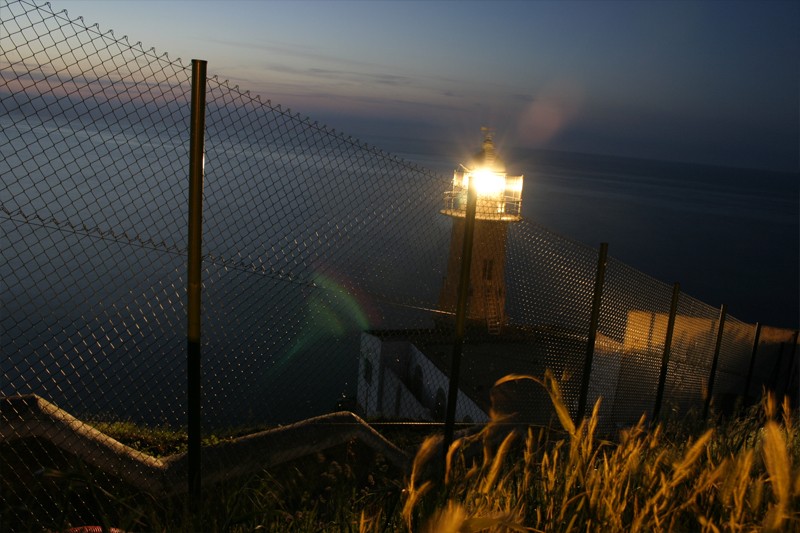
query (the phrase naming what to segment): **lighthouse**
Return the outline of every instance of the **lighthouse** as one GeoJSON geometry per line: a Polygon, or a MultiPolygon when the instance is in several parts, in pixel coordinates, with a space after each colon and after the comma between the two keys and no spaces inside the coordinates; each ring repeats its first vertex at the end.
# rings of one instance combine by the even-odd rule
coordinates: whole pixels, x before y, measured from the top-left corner
{"type": "Polygon", "coordinates": [[[441,213],[453,219],[447,270],[440,293],[439,306],[442,311],[452,314],[456,308],[461,268],[461,259],[467,223],[467,199],[470,182],[473,179],[477,196],[467,304],[467,319],[471,325],[484,325],[490,334],[499,334],[505,321],[505,258],[508,224],[519,221],[521,217],[521,197],[523,176],[509,176],[502,160],[496,152],[492,131],[487,128],[481,128],[484,136],[482,147],[466,165],[462,164],[455,170],[451,188],[444,193],[444,203],[441,213]]]}
{"type": "MultiPolygon", "coordinates": [[[[495,149],[493,132],[483,127],[483,145],[466,164],[461,164],[454,172],[452,182],[444,194],[440,212],[453,220],[447,269],[441,288],[438,307],[443,312],[433,328],[422,330],[370,330],[362,333],[357,396],[358,405],[364,415],[440,421],[445,416],[445,442],[452,442],[453,421],[485,423],[489,421],[492,405],[488,392],[496,381],[509,373],[502,354],[530,354],[531,343],[524,328],[506,328],[509,335],[500,338],[505,323],[506,286],[505,282],[507,225],[521,219],[521,199],[523,176],[509,176],[502,160],[495,149]],[[463,383],[458,385],[464,343],[469,343],[468,370],[463,383]],[[480,329],[487,334],[465,338],[464,331],[467,324],[473,332],[480,329]],[[450,321],[447,315],[455,317],[455,329],[450,321]],[[503,338],[502,348],[496,341],[503,338]]],[[[523,373],[534,375],[539,369],[537,359],[525,358],[523,373]]]]}

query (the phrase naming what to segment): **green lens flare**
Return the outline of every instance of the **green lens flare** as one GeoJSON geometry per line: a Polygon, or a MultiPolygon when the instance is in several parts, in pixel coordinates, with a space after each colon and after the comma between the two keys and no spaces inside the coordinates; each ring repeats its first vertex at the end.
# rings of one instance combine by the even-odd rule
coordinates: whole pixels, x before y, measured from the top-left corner
{"type": "Polygon", "coordinates": [[[315,287],[307,302],[303,328],[298,334],[292,347],[281,357],[276,365],[276,371],[288,364],[294,357],[318,343],[339,339],[345,336],[348,332],[357,331],[363,331],[369,328],[369,322],[368,315],[359,301],[348,289],[331,277],[317,273],[313,279],[315,287]]]}

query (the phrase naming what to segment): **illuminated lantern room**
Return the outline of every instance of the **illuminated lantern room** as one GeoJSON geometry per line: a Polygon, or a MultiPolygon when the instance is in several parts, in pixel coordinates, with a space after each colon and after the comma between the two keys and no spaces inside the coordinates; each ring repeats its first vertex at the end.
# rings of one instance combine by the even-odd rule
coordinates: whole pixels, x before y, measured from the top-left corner
{"type": "Polygon", "coordinates": [[[466,220],[467,199],[470,180],[474,180],[477,197],[467,308],[467,318],[472,325],[484,325],[491,334],[499,334],[505,321],[505,255],[508,224],[521,219],[521,199],[523,176],[508,176],[503,162],[496,152],[492,132],[486,128],[481,128],[484,135],[482,149],[474,155],[467,165],[461,165],[454,173],[452,188],[444,193],[444,205],[441,213],[453,218],[453,222],[447,271],[440,295],[440,309],[447,313],[453,313],[456,307],[466,220]]]}
{"type": "Polygon", "coordinates": [[[482,127],[485,136],[481,151],[476,154],[467,166],[462,165],[454,173],[451,190],[445,192],[443,214],[455,217],[465,217],[466,213],[467,196],[470,180],[474,179],[477,192],[476,220],[486,220],[510,222],[519,221],[521,212],[521,195],[524,176],[509,176],[506,172],[505,165],[496,153],[491,131],[482,127]]]}

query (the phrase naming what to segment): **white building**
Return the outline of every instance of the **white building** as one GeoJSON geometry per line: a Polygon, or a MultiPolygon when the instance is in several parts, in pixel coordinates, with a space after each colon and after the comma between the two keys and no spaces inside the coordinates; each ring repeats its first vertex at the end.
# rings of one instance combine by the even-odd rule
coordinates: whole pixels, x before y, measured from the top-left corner
{"type": "MultiPolygon", "coordinates": [[[[410,420],[443,421],[445,417],[448,377],[409,340],[380,338],[377,334],[364,332],[361,337],[361,352],[358,377],[357,401],[363,416],[371,418],[386,418],[410,420]]],[[[489,418],[485,408],[480,407],[474,400],[459,390],[457,403],[456,422],[486,423],[489,418]]]]}

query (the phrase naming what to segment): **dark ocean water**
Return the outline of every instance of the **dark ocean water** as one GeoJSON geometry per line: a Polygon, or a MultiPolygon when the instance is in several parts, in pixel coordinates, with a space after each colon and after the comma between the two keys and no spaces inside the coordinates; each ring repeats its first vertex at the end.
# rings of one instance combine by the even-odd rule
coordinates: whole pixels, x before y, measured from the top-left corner
{"type": "Polygon", "coordinates": [[[799,256],[798,175],[660,162],[621,160],[610,158],[573,157],[564,162],[560,157],[531,157],[520,160],[531,167],[532,180],[525,196],[529,201],[527,215],[560,232],[587,243],[608,242],[611,254],[640,270],[667,283],[680,282],[684,291],[713,306],[727,303],[729,313],[744,321],[798,328],[799,256]]]}
{"type": "MultiPolygon", "coordinates": [[[[633,159],[613,156],[519,149],[504,153],[509,174],[524,174],[522,215],[562,235],[594,247],[607,241],[610,255],[665,283],[681,282],[682,291],[710,305],[727,304],[729,313],[741,320],[789,328],[800,326],[800,173],[711,166],[688,163],[633,159]]],[[[396,143],[400,155],[443,173],[450,173],[455,166],[451,148],[414,142],[396,143]]],[[[392,139],[377,140],[391,149],[392,139]]]]}
{"type": "MultiPolygon", "coordinates": [[[[435,303],[449,238],[450,220],[438,213],[441,195],[462,154],[443,145],[382,139],[374,144],[436,173],[408,173],[406,183],[380,173],[368,161],[348,158],[346,173],[328,168],[325,157],[311,161],[305,148],[255,145],[239,132],[221,140],[219,130],[208,146],[206,193],[208,198],[209,249],[224,257],[285,269],[293,276],[260,275],[219,264],[207,265],[204,325],[206,419],[215,424],[293,420],[330,411],[342,394],[352,394],[357,373],[358,332],[368,327],[401,327],[385,317],[376,323],[359,291],[408,294],[422,302],[435,303]],[[254,179],[258,180],[257,210],[252,207],[254,179]],[[304,182],[297,182],[298,168],[304,168],[304,182]]],[[[0,217],[3,291],[3,393],[36,392],[77,413],[107,414],[180,424],[185,409],[185,258],[177,251],[185,237],[185,190],[186,132],[174,126],[154,135],[147,127],[90,122],[19,120],[0,116],[1,177],[0,200],[7,212],[38,213],[43,218],[0,217]],[[93,226],[127,233],[123,239],[91,230],[93,226]]],[[[519,150],[504,154],[510,174],[525,174],[522,216],[561,235],[593,247],[608,241],[611,256],[665,283],[680,282],[684,292],[712,306],[727,304],[729,313],[740,320],[790,328],[798,327],[798,175],[600,156],[519,150]]],[[[327,153],[338,166],[342,154],[327,153]]]]}

